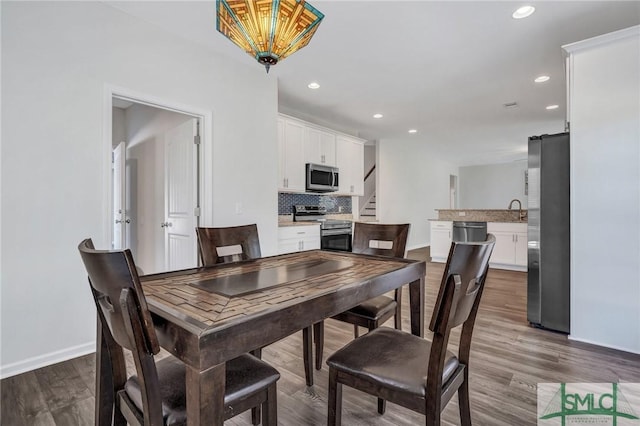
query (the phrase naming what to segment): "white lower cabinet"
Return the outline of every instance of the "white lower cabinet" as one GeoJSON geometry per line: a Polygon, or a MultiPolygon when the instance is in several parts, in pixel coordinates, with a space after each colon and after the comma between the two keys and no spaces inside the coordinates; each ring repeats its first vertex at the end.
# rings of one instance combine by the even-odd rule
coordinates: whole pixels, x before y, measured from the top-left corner
{"type": "Polygon", "coordinates": [[[283,254],[308,250],[320,249],[320,225],[302,225],[300,226],[283,226],[278,228],[278,253],[283,254]]]}
{"type": "Polygon", "coordinates": [[[451,245],[452,239],[452,221],[431,221],[431,237],[430,254],[433,262],[438,262],[442,263],[446,262],[451,245]]]}
{"type": "Polygon", "coordinates": [[[528,246],[527,239],[527,223],[503,223],[489,222],[487,225],[487,232],[492,234],[496,237],[496,242],[490,260],[490,266],[496,268],[523,271],[527,271],[527,250],[528,246]]]}

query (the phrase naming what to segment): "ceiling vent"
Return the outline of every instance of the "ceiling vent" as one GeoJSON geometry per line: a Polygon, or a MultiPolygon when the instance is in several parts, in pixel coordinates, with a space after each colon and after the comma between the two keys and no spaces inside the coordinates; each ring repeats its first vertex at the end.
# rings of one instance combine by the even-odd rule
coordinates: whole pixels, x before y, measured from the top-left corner
{"type": "Polygon", "coordinates": [[[509,109],[517,108],[518,107],[518,103],[516,102],[508,102],[503,104],[503,107],[509,109]]]}

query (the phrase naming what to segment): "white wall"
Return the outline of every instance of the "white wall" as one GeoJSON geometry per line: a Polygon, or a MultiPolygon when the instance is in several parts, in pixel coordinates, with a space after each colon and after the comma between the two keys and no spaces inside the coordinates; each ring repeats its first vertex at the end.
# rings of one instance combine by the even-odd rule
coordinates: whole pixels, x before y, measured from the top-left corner
{"type": "Polygon", "coordinates": [[[1,376],[6,376],[95,350],[95,308],[76,246],[84,237],[93,237],[97,247],[109,247],[109,195],[106,190],[110,167],[109,142],[103,139],[111,130],[102,118],[110,115],[111,107],[105,110],[105,84],[208,111],[214,125],[204,129],[206,148],[214,160],[203,165],[214,173],[204,184],[210,207],[202,221],[205,226],[258,222],[264,256],[277,253],[277,237],[277,81],[262,68],[240,65],[98,2],[2,2],[2,237],[1,376]],[[243,215],[235,215],[235,202],[243,202],[243,215]]]}
{"type": "Polygon", "coordinates": [[[369,171],[376,163],[376,145],[364,145],[364,171],[366,175],[369,171]]]}
{"type": "Polygon", "coordinates": [[[571,272],[571,338],[629,351],[640,354],[640,26],[630,30],[614,33],[572,45],[566,48],[570,51],[571,87],[570,121],[571,125],[571,243],[572,249],[571,272]]]}
{"type": "Polygon", "coordinates": [[[113,107],[112,110],[112,147],[115,148],[120,142],[125,141],[127,136],[126,131],[125,110],[121,108],[113,107]]]}
{"type": "Polygon", "coordinates": [[[523,208],[527,208],[527,197],[524,190],[525,177],[524,173],[527,169],[527,160],[516,161],[516,162],[475,166],[460,167],[459,176],[459,205],[461,209],[506,209],[512,199],[520,199],[523,208]]]}
{"type": "MultiPolygon", "coordinates": [[[[375,169],[366,181],[365,179],[363,196],[355,197],[358,201],[358,208],[363,209],[376,190],[376,171],[375,169]]],[[[376,163],[376,156],[377,150],[376,145],[364,145],[364,170],[365,176],[376,163]]]]}
{"type": "Polygon", "coordinates": [[[458,174],[458,167],[443,160],[433,154],[424,140],[417,138],[409,142],[389,140],[378,141],[378,155],[376,170],[378,175],[377,188],[377,196],[378,218],[381,223],[412,223],[407,246],[408,250],[430,245],[430,227],[428,219],[437,217],[435,209],[447,208],[449,204],[449,176],[458,174]]]}

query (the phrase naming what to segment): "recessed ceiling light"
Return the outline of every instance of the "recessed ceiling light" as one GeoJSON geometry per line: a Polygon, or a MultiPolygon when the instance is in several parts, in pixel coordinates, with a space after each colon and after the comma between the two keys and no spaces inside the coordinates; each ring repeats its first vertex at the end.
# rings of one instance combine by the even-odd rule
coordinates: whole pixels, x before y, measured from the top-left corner
{"type": "Polygon", "coordinates": [[[534,82],[539,83],[545,82],[549,80],[550,78],[550,77],[546,75],[542,75],[536,78],[535,78],[534,82]]]}
{"type": "Polygon", "coordinates": [[[312,82],[308,84],[308,88],[312,89],[316,89],[320,88],[320,85],[316,82],[312,82]]]}
{"type": "Polygon", "coordinates": [[[550,105],[545,108],[548,110],[554,110],[560,107],[558,106],[560,105],[557,105],[553,104],[555,105],[550,105]]]}
{"type": "Polygon", "coordinates": [[[415,129],[411,129],[407,131],[409,132],[407,133],[413,134],[417,133],[417,130],[415,129]]]}
{"type": "Polygon", "coordinates": [[[525,18],[529,16],[534,13],[535,9],[535,7],[531,6],[523,6],[516,10],[511,16],[515,19],[520,19],[525,18]]]}
{"type": "Polygon", "coordinates": [[[383,117],[383,115],[379,113],[377,113],[373,115],[373,119],[374,118],[378,119],[383,117]]]}

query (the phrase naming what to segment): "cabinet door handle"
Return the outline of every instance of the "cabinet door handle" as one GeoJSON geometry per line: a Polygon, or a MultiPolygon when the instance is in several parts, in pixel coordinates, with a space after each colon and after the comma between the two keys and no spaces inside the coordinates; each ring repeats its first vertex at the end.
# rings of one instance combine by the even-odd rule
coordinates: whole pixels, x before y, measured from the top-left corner
{"type": "Polygon", "coordinates": [[[304,241],[302,241],[300,242],[301,246],[301,250],[304,250],[304,241]]]}

